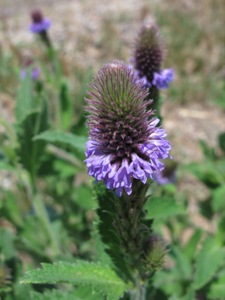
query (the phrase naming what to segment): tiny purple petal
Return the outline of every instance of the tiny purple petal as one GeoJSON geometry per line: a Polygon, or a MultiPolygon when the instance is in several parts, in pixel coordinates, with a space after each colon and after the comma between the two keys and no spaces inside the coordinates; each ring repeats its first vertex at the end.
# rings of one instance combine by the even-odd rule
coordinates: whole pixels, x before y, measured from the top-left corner
{"type": "Polygon", "coordinates": [[[47,31],[51,26],[51,21],[48,19],[43,19],[42,21],[37,23],[35,22],[31,24],[29,28],[30,32],[34,33],[35,34],[42,33],[40,32],[47,31]]]}
{"type": "Polygon", "coordinates": [[[158,171],[154,174],[154,178],[156,182],[160,185],[164,185],[168,184],[173,183],[176,181],[176,172],[174,171],[170,174],[166,175],[164,174],[164,170],[160,171],[158,171]]]}
{"type": "Polygon", "coordinates": [[[159,72],[160,73],[154,72],[154,77],[152,83],[154,85],[159,89],[165,89],[169,87],[169,83],[174,80],[174,73],[173,69],[165,69],[159,72]]]}
{"type": "MultiPolygon", "coordinates": [[[[40,77],[40,69],[36,67],[35,67],[31,69],[31,73],[29,74],[31,74],[31,78],[35,81],[36,80],[40,77]]],[[[20,77],[21,79],[25,79],[25,78],[27,75],[28,70],[26,69],[22,69],[20,73],[20,77]]]]}

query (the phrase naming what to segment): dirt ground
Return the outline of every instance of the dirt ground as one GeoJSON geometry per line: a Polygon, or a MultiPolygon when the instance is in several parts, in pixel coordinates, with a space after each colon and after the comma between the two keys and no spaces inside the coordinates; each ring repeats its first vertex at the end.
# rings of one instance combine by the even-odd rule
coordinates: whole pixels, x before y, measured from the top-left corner
{"type": "MultiPolygon", "coordinates": [[[[28,45],[33,40],[33,36],[27,31],[30,21],[30,11],[35,8],[40,8],[45,14],[52,21],[51,36],[58,46],[63,48],[64,54],[70,61],[75,61],[80,64],[95,65],[97,70],[103,63],[115,58],[129,60],[132,42],[143,19],[154,13],[161,5],[165,5],[166,0],[156,0],[152,1],[142,0],[128,0],[124,1],[116,0],[109,1],[83,0],[78,1],[72,0],[61,1],[51,0],[0,0],[0,14],[2,30],[0,30],[0,44],[3,45],[6,38],[11,40],[15,45],[28,45]],[[117,37],[118,42],[114,43],[117,37]],[[107,36],[110,31],[111,36],[107,36]]],[[[201,153],[198,143],[199,138],[205,140],[212,145],[216,145],[216,140],[217,134],[225,130],[224,112],[219,107],[208,101],[199,103],[192,100],[189,104],[183,105],[173,101],[173,99],[168,100],[167,91],[163,92],[165,103],[163,110],[164,120],[164,127],[166,128],[173,147],[173,156],[176,160],[188,162],[201,159],[201,153]]],[[[179,9],[194,10],[196,13],[200,8],[199,6],[203,1],[196,3],[196,1],[177,1],[179,9]]]]}

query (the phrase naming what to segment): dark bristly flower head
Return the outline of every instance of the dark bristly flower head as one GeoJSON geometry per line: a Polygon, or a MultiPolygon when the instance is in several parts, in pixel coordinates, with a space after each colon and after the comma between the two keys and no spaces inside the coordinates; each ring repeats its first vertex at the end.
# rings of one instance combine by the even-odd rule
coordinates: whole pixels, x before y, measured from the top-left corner
{"type": "Polygon", "coordinates": [[[133,55],[134,68],[139,71],[140,77],[146,76],[148,81],[151,83],[154,77],[154,72],[159,72],[164,55],[164,46],[157,26],[152,20],[142,26],[135,44],[133,55]]]}
{"type": "Polygon", "coordinates": [[[150,88],[155,85],[157,89],[161,89],[168,88],[169,83],[173,80],[173,70],[169,69],[161,70],[161,66],[164,56],[165,52],[165,48],[158,28],[155,22],[151,21],[144,24],[141,29],[134,45],[132,61],[134,69],[135,69],[137,74],[140,79],[144,79],[146,87],[150,88]]]}
{"type": "Polygon", "coordinates": [[[42,12],[39,10],[34,10],[31,14],[32,22],[33,22],[30,26],[30,30],[32,33],[39,34],[46,31],[50,28],[51,24],[50,20],[44,18],[42,12]]]}
{"type": "Polygon", "coordinates": [[[139,180],[145,184],[148,178],[153,178],[155,172],[164,168],[163,164],[160,160],[169,157],[170,143],[165,139],[166,133],[164,129],[155,127],[160,120],[152,117],[153,111],[146,109],[150,102],[145,100],[148,94],[142,81],[137,81],[135,74],[128,66],[121,62],[116,61],[107,64],[101,69],[91,85],[90,99],[87,99],[87,110],[90,114],[88,118],[87,124],[89,128],[89,139],[86,145],[86,163],[89,175],[95,177],[97,181],[103,180],[109,190],[116,190],[116,195],[120,197],[124,191],[129,195],[132,193],[132,186],[135,180],[139,180]]]}

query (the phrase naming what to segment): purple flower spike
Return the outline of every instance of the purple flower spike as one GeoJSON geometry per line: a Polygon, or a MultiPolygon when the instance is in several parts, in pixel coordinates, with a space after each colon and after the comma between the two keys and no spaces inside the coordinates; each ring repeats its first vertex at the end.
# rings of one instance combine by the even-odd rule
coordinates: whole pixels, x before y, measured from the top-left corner
{"type": "Polygon", "coordinates": [[[170,143],[165,139],[166,135],[165,130],[156,126],[160,120],[152,117],[153,111],[146,108],[151,102],[145,100],[148,94],[143,81],[137,81],[135,74],[130,67],[121,62],[115,61],[107,64],[99,71],[97,76],[91,84],[90,99],[87,99],[87,105],[86,109],[90,114],[88,118],[87,124],[89,128],[89,139],[86,145],[86,160],[85,160],[89,175],[93,176],[98,181],[102,180],[110,190],[115,190],[116,196],[121,197],[123,193],[131,195],[134,179],[140,180],[144,185],[149,178],[153,179],[156,172],[163,170],[164,166],[160,160],[169,157],[170,143]]]}
{"type": "Polygon", "coordinates": [[[32,33],[37,34],[41,33],[48,30],[51,26],[51,24],[50,20],[46,19],[44,19],[41,11],[37,10],[36,10],[32,12],[31,15],[33,23],[29,26],[31,27],[29,28],[32,33]]]}
{"type": "Polygon", "coordinates": [[[151,84],[154,76],[154,72],[159,72],[164,55],[165,51],[164,46],[162,39],[160,35],[159,29],[155,22],[151,21],[144,24],[141,29],[134,45],[133,54],[131,61],[137,71],[138,71],[140,79],[141,78],[145,77],[150,84],[151,84]]]}
{"type": "Polygon", "coordinates": [[[159,89],[165,89],[169,87],[169,83],[174,80],[174,73],[173,69],[165,69],[159,72],[160,73],[154,72],[154,77],[152,83],[154,85],[159,89]]]}

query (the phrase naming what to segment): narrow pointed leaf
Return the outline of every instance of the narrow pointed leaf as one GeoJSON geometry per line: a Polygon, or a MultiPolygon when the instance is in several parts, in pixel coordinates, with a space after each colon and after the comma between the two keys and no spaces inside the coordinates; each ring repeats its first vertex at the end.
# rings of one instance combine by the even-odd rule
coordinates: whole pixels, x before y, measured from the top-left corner
{"type": "Polygon", "coordinates": [[[64,132],[56,131],[46,131],[38,135],[33,139],[36,140],[42,140],[55,144],[64,144],[69,146],[76,150],[77,150],[83,153],[85,152],[85,146],[86,138],[82,136],[80,136],[73,134],[64,132]]]}
{"type": "Polygon", "coordinates": [[[215,240],[210,238],[208,238],[204,243],[201,250],[198,255],[196,263],[196,271],[195,286],[196,290],[201,288],[211,280],[217,273],[219,268],[224,261],[225,255],[224,249],[216,244],[215,240]]]}

